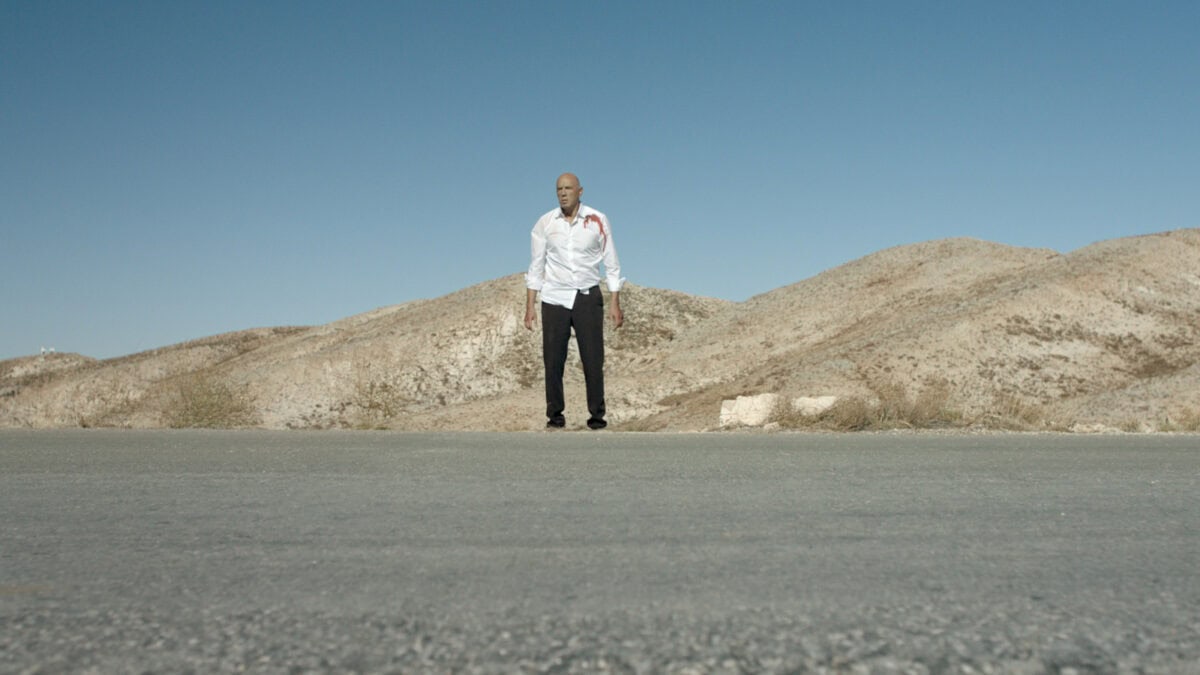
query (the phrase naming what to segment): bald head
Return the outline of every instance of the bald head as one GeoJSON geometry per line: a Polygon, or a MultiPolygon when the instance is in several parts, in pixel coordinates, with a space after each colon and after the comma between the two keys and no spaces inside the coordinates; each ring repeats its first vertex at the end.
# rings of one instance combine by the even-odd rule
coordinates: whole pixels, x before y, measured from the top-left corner
{"type": "Polygon", "coordinates": [[[557,178],[556,185],[557,196],[563,215],[572,219],[577,214],[583,189],[577,176],[571,173],[564,173],[557,178]]]}

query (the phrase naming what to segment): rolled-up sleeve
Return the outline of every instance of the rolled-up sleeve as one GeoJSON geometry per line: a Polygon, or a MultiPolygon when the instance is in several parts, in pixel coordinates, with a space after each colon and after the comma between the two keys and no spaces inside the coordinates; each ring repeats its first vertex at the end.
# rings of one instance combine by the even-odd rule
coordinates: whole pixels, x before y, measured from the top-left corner
{"type": "Polygon", "coordinates": [[[604,216],[604,223],[607,230],[607,239],[602,256],[602,260],[605,270],[606,284],[610,292],[619,292],[625,283],[625,278],[621,276],[621,269],[611,226],[604,216]]]}
{"type": "Polygon", "coordinates": [[[540,292],[544,284],[545,278],[546,240],[543,223],[538,220],[531,233],[531,261],[526,276],[526,288],[540,292]]]}

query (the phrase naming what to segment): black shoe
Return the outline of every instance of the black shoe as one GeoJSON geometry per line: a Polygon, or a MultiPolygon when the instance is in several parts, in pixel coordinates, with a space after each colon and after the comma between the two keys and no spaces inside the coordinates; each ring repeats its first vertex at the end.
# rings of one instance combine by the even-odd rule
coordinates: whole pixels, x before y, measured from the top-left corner
{"type": "Polygon", "coordinates": [[[607,423],[604,419],[600,418],[591,418],[587,421],[587,425],[590,429],[595,430],[603,429],[607,427],[607,423]]]}
{"type": "Polygon", "coordinates": [[[560,429],[565,427],[565,418],[561,416],[551,418],[547,421],[546,428],[549,429],[560,429]]]}

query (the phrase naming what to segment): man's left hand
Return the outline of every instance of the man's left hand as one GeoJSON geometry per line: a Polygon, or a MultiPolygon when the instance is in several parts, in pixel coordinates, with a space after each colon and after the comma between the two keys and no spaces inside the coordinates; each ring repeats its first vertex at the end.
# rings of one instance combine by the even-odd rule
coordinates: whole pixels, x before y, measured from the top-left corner
{"type": "Polygon", "coordinates": [[[613,303],[610,308],[610,316],[614,328],[619,329],[623,324],[623,313],[619,305],[615,303],[613,303]]]}

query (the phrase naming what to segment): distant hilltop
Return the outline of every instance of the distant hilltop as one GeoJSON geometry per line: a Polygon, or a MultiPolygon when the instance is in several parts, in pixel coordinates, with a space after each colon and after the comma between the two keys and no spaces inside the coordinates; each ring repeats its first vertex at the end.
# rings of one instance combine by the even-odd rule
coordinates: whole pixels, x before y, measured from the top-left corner
{"type": "MultiPolygon", "coordinates": [[[[722,402],[767,402],[756,419],[724,423],[822,429],[941,428],[1091,431],[1200,431],[1200,229],[1188,229],[1101,242],[1066,254],[959,238],[885,249],[794,284],[736,303],[629,284],[621,294],[627,325],[607,335],[606,380],[611,423],[618,430],[700,431],[721,428],[722,402]],[[819,411],[791,403],[824,400],[819,411]]],[[[376,428],[414,430],[537,430],[544,425],[540,333],[522,327],[525,288],[516,273],[434,299],[383,308],[322,326],[268,328],[218,335],[110,360],[94,360],[75,354],[47,353],[0,362],[0,427],[153,427],[376,428]]],[[[582,379],[573,342],[567,378],[569,426],[580,426],[586,415],[582,379]]]]}

